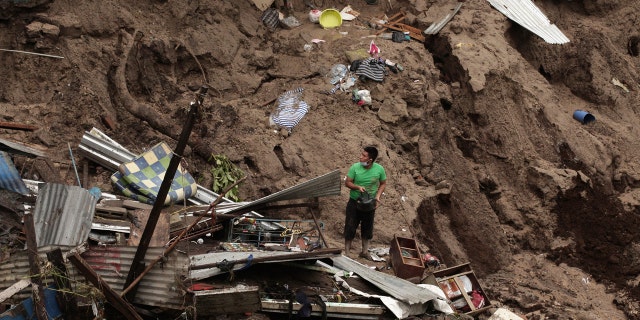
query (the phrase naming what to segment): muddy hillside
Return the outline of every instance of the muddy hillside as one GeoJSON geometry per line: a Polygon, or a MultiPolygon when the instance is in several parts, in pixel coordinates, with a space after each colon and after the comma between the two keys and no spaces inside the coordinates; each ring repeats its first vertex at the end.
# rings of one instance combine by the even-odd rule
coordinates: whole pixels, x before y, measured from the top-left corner
{"type": "MultiPolygon", "coordinates": [[[[640,273],[640,139],[638,93],[640,59],[638,53],[640,2],[632,0],[534,1],[544,14],[571,42],[553,45],[503,15],[486,0],[467,1],[438,34],[399,43],[377,37],[371,21],[404,12],[404,23],[422,30],[443,19],[459,2],[452,0],[381,0],[371,6],[365,1],[293,1],[292,14],[301,25],[271,29],[261,22],[262,11],[250,0],[228,1],[122,1],[4,0],[0,2],[0,49],[41,53],[47,56],[0,50],[0,121],[20,122],[38,127],[34,132],[0,129],[0,138],[43,147],[63,177],[47,176],[40,160],[15,158],[26,179],[75,183],[68,145],[76,152],[83,133],[95,126],[132,151],[140,152],[163,140],[174,147],[197,91],[203,85],[210,86],[183,161],[201,185],[212,185],[210,155],[224,155],[249,176],[240,187],[241,200],[254,200],[339,168],[344,176],[364,145],[376,145],[389,178],[382,208],[377,212],[373,246],[387,246],[394,235],[415,236],[423,247],[450,266],[470,262],[492,300],[535,319],[639,319],[640,273]],[[367,51],[373,39],[380,50],[380,56],[402,65],[402,71],[388,73],[381,82],[357,80],[354,88],[370,90],[371,104],[357,105],[350,90],[332,92],[330,70],[337,64],[350,65],[349,53],[367,51]],[[269,126],[269,116],[278,105],[273,101],[284,92],[301,88],[310,110],[290,132],[269,126]],[[309,21],[310,6],[341,9],[350,4],[360,15],[331,30],[309,21]],[[573,118],[574,110],[588,111],[596,120],[586,124],[573,118]]],[[[347,190],[340,197],[321,198],[321,217],[329,243],[341,248],[347,190]]],[[[108,172],[92,163],[90,185],[113,193],[108,172]]]]}

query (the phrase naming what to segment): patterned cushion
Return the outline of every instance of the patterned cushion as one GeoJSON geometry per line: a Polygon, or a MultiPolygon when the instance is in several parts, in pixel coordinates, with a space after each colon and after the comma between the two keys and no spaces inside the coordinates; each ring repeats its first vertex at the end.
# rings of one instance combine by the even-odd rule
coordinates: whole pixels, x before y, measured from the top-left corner
{"type": "MultiPolygon", "coordinates": [[[[112,184],[126,196],[142,202],[153,204],[156,198],[173,154],[172,151],[166,143],[162,142],[156,145],[146,152],[129,162],[123,163],[119,166],[119,170],[111,176],[112,184]]],[[[197,190],[197,185],[193,177],[179,165],[173,180],[167,197],[164,202],[165,205],[178,202],[191,197],[197,190]]]]}

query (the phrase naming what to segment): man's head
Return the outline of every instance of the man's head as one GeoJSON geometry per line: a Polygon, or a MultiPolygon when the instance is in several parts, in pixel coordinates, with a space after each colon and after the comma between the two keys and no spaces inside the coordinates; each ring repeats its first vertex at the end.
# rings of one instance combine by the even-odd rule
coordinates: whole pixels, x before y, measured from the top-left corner
{"type": "Polygon", "coordinates": [[[364,151],[367,152],[368,155],[371,160],[371,162],[374,162],[376,159],[378,155],[378,149],[372,146],[366,146],[368,147],[364,147],[364,151]]]}

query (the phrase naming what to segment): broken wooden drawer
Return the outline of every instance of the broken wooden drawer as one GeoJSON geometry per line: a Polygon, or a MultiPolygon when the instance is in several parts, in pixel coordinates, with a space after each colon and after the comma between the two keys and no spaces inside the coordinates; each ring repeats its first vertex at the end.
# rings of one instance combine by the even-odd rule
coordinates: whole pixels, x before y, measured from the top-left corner
{"type": "Polygon", "coordinates": [[[393,266],[394,274],[398,277],[408,280],[415,283],[419,283],[421,279],[425,269],[417,243],[414,239],[399,237],[395,236],[391,244],[390,254],[393,266]]]}
{"type": "Polygon", "coordinates": [[[434,271],[432,275],[428,276],[425,282],[439,286],[451,302],[452,307],[458,312],[470,315],[475,315],[487,309],[491,304],[483,289],[481,287],[469,263],[465,263],[460,265],[445,269],[434,271]]]}

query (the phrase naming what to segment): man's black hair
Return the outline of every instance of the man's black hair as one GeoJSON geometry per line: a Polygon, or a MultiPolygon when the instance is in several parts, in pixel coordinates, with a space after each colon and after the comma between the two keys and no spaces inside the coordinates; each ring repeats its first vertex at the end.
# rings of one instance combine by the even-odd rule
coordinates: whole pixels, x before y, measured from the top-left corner
{"type": "Polygon", "coordinates": [[[373,161],[375,161],[378,156],[378,149],[372,146],[366,146],[368,147],[364,147],[364,151],[366,151],[368,155],[372,160],[373,161]]]}

